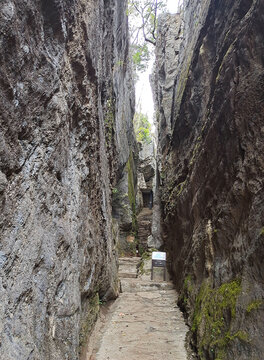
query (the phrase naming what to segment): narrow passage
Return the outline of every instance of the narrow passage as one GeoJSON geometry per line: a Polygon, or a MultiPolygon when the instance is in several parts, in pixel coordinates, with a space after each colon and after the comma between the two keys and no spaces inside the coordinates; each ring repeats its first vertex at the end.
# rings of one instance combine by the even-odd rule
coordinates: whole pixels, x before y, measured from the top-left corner
{"type": "Polygon", "coordinates": [[[139,262],[139,258],[121,258],[119,272],[121,283],[122,292],[117,300],[111,305],[109,310],[106,315],[101,316],[101,324],[94,331],[85,360],[158,360],[162,359],[171,360],[187,360],[187,354],[185,348],[185,339],[187,328],[185,324],[181,313],[176,304],[177,298],[177,294],[173,287],[173,283],[160,281],[156,278],[162,278],[161,274],[155,273],[154,280],[150,281],[150,260],[145,263],[145,273],[142,275],[138,275],[137,266],[139,262]]]}

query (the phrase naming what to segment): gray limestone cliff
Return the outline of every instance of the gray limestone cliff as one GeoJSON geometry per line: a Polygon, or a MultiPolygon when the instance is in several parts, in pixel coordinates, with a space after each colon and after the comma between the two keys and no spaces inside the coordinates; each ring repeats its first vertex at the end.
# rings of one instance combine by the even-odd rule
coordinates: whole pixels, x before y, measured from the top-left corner
{"type": "Polygon", "coordinates": [[[156,107],[158,120],[161,195],[164,220],[163,237],[170,257],[172,274],[176,285],[181,294],[179,303],[186,314],[191,333],[191,340],[200,360],[214,359],[221,360],[236,359],[243,360],[263,358],[263,344],[264,276],[263,267],[264,245],[264,165],[263,161],[264,141],[264,55],[263,44],[264,2],[259,0],[223,2],[215,0],[197,1],[186,1],[182,15],[167,15],[161,19],[156,53],[157,57],[154,78],[156,107]]]}
{"type": "Polygon", "coordinates": [[[132,122],[134,107],[134,94],[129,57],[128,30],[126,14],[126,1],[120,0],[99,1],[69,0],[8,1],[2,0],[0,6],[0,191],[0,358],[4,360],[49,359],[78,359],[80,348],[84,343],[98,312],[99,299],[111,299],[118,295],[117,262],[117,247],[118,227],[112,220],[112,190],[123,175],[134,142],[132,122]]]}

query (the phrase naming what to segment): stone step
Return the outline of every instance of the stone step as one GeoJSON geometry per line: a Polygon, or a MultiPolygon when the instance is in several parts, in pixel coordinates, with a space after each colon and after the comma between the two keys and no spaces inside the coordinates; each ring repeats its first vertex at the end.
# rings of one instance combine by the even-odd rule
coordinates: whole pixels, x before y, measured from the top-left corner
{"type": "Polygon", "coordinates": [[[144,228],[145,226],[149,226],[151,224],[151,220],[143,220],[145,221],[140,221],[138,224],[138,228],[144,228]]]}
{"type": "Polygon", "coordinates": [[[119,258],[119,265],[124,264],[124,265],[127,264],[135,264],[139,263],[141,259],[138,257],[121,257],[123,258],[119,258]]]}
{"type": "Polygon", "coordinates": [[[144,292],[149,291],[158,291],[162,290],[167,291],[172,290],[174,289],[174,285],[170,282],[166,282],[140,281],[135,282],[133,279],[121,279],[121,291],[123,292],[134,293],[144,291],[144,292]]]}
{"type": "Polygon", "coordinates": [[[130,256],[128,257],[122,256],[124,257],[119,257],[119,260],[130,261],[134,261],[138,260],[138,257],[134,256],[130,256]]]}
{"type": "Polygon", "coordinates": [[[129,258],[120,258],[119,261],[119,270],[118,272],[119,278],[125,278],[125,279],[129,278],[133,278],[133,279],[137,278],[138,273],[137,266],[139,264],[140,260],[140,258],[136,257],[133,257],[129,258]]]}
{"type": "Polygon", "coordinates": [[[131,272],[137,271],[137,268],[139,263],[128,263],[124,264],[126,263],[122,263],[120,264],[119,262],[119,271],[123,270],[127,272],[128,271],[133,271],[131,272]]]}
{"type": "Polygon", "coordinates": [[[137,273],[130,273],[120,272],[118,273],[119,277],[120,278],[137,278],[137,273]]]}
{"type": "Polygon", "coordinates": [[[144,215],[146,214],[142,215],[139,215],[138,217],[138,221],[142,221],[144,219],[151,219],[152,218],[152,214],[148,215],[149,214],[144,215]]]}

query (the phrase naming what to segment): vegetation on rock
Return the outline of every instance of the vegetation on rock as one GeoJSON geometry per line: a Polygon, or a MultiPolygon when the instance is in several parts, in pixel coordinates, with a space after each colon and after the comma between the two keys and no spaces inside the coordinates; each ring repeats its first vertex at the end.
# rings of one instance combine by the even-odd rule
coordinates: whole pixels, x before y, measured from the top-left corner
{"type": "Polygon", "coordinates": [[[166,0],[128,0],[128,8],[127,12],[130,20],[131,46],[132,57],[135,70],[138,71],[145,71],[148,65],[151,55],[151,50],[148,45],[152,46],[156,46],[157,27],[157,23],[158,15],[166,10],[166,0]]]}
{"type": "Polygon", "coordinates": [[[195,298],[195,307],[193,312],[191,328],[196,344],[200,360],[205,360],[209,358],[207,354],[218,360],[225,360],[225,355],[230,343],[236,339],[243,342],[249,342],[248,334],[241,330],[235,331],[231,327],[231,320],[236,318],[236,306],[238,297],[241,292],[241,281],[238,279],[223,284],[217,288],[212,288],[208,280],[204,281],[201,286],[198,294],[195,294],[195,286],[191,276],[189,274],[184,281],[183,290],[179,299],[179,303],[184,310],[188,310],[189,299],[195,298]]]}
{"type": "Polygon", "coordinates": [[[134,165],[133,154],[131,150],[130,154],[126,167],[128,175],[128,196],[131,210],[132,214],[132,233],[136,235],[137,233],[137,223],[136,204],[136,194],[134,176],[134,169],[133,171],[134,165]]]}
{"type": "Polygon", "coordinates": [[[134,117],[134,128],[136,136],[136,140],[139,142],[143,142],[148,144],[151,143],[152,139],[151,138],[151,125],[148,119],[147,115],[140,113],[136,113],[134,117]]]}
{"type": "Polygon", "coordinates": [[[241,285],[240,280],[235,280],[229,283],[225,283],[218,288],[214,289],[206,282],[203,283],[200,289],[198,296],[196,297],[195,308],[193,317],[192,330],[197,336],[198,353],[199,353],[201,359],[206,359],[206,353],[209,352],[214,353],[216,359],[221,360],[225,359],[224,355],[229,342],[237,338],[243,341],[247,339],[246,335],[240,331],[233,334],[231,334],[230,323],[230,319],[235,318],[236,314],[236,302],[241,290],[241,285]]]}
{"type": "Polygon", "coordinates": [[[248,314],[255,310],[257,310],[264,304],[264,300],[262,299],[258,299],[253,301],[248,305],[246,310],[248,314]]]}
{"type": "Polygon", "coordinates": [[[79,340],[80,348],[85,344],[87,340],[99,313],[100,305],[100,301],[98,292],[97,292],[89,298],[89,301],[86,313],[86,315],[81,328],[79,340]]]}

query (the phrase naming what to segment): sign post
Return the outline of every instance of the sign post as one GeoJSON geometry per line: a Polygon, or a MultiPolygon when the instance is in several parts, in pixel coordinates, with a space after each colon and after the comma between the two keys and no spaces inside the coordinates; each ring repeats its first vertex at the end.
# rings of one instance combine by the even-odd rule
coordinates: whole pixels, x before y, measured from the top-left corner
{"type": "Polygon", "coordinates": [[[166,280],[166,253],[164,252],[152,252],[152,261],[151,276],[151,280],[153,280],[153,271],[154,267],[161,267],[164,269],[163,276],[165,282],[166,280]]]}

